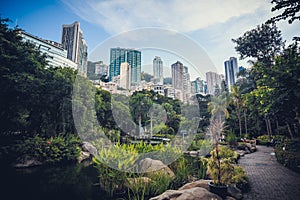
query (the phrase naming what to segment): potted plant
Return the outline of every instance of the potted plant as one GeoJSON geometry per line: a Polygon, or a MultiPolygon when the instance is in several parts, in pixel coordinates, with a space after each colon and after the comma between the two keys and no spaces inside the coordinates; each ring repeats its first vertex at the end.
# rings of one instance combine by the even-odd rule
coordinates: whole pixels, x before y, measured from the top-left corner
{"type": "Polygon", "coordinates": [[[231,181],[231,180],[234,175],[234,167],[231,162],[229,158],[222,158],[220,154],[219,143],[220,137],[223,132],[225,123],[224,115],[227,119],[229,116],[227,109],[227,105],[228,101],[226,93],[220,95],[212,98],[212,100],[209,104],[209,108],[212,115],[208,132],[212,139],[215,145],[215,149],[211,152],[211,156],[208,160],[207,166],[208,168],[208,172],[213,180],[209,184],[210,191],[224,198],[227,196],[227,191],[228,185],[231,181]]]}

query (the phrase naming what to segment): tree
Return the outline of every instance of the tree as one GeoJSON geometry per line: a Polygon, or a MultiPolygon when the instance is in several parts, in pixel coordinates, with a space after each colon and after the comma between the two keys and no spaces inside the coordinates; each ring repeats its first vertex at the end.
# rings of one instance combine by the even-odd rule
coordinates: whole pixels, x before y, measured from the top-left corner
{"type": "Polygon", "coordinates": [[[300,1],[298,0],[272,0],[271,3],[276,5],[270,10],[273,12],[275,11],[284,9],[284,11],[280,14],[270,19],[269,22],[273,21],[277,21],[289,19],[287,23],[292,24],[296,19],[300,20],[300,15],[296,15],[299,13],[300,9],[300,1]]]}
{"type": "Polygon", "coordinates": [[[239,88],[235,85],[231,87],[232,91],[231,89],[231,94],[233,98],[233,102],[235,106],[237,109],[237,115],[239,123],[239,134],[241,138],[242,136],[242,131],[241,116],[242,104],[242,100],[239,88]]]}
{"type": "Polygon", "coordinates": [[[144,127],[148,121],[149,123],[149,117],[147,114],[153,103],[149,95],[137,92],[135,92],[131,97],[129,102],[130,106],[130,112],[132,116],[134,121],[138,124],[138,128],[139,128],[138,132],[140,135],[140,129],[143,125],[144,127]]]}
{"type": "Polygon", "coordinates": [[[275,56],[280,52],[284,45],[281,36],[281,31],[278,30],[275,23],[269,24],[263,24],[247,32],[242,36],[236,39],[231,39],[236,45],[235,50],[240,54],[240,58],[243,59],[248,57],[252,58],[251,57],[268,64],[269,65],[273,60],[275,56]]]}

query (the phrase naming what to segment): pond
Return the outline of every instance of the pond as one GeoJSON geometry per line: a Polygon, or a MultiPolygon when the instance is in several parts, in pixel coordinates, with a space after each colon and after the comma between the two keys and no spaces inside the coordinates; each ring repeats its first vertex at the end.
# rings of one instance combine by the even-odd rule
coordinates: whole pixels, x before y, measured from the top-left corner
{"type": "Polygon", "coordinates": [[[110,199],[99,188],[99,182],[97,169],[92,165],[85,163],[79,163],[81,164],[76,164],[64,166],[44,166],[21,169],[16,169],[12,167],[6,167],[2,165],[0,177],[1,197],[5,197],[5,199],[14,200],[20,199],[39,200],[70,200],[68,199],[77,200],[106,200],[110,199]]]}

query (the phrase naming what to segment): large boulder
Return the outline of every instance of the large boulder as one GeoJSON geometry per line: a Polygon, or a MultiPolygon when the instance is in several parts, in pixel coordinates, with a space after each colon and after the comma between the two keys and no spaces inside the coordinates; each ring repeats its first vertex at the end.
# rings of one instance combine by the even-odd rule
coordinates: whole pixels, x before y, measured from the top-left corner
{"type": "Polygon", "coordinates": [[[159,160],[154,160],[150,158],[144,158],[146,159],[141,160],[139,164],[140,168],[140,170],[143,172],[150,173],[161,173],[167,175],[171,176],[169,177],[174,177],[175,175],[173,171],[166,165],[161,161],[159,160]]]}
{"type": "Polygon", "coordinates": [[[194,187],[196,188],[192,188],[183,190],[168,190],[162,194],[156,197],[151,198],[150,200],[213,200],[211,199],[218,200],[222,200],[222,198],[217,195],[212,193],[205,189],[200,187],[194,187]]]}
{"type": "Polygon", "coordinates": [[[82,147],[82,151],[84,152],[88,152],[93,155],[94,155],[94,156],[98,154],[98,152],[96,148],[97,147],[95,147],[91,144],[88,142],[83,142],[82,147]]]}
{"type": "Polygon", "coordinates": [[[208,183],[212,181],[210,180],[204,180],[203,179],[193,182],[185,184],[185,185],[178,189],[179,190],[184,190],[193,188],[198,187],[199,187],[209,190],[209,186],[208,183]]]}

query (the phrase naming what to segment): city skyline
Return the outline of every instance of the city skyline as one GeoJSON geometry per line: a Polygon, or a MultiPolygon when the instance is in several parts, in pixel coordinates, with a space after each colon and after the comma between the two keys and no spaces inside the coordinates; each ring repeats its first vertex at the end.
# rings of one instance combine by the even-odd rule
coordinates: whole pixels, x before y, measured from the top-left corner
{"type": "MultiPolygon", "coordinates": [[[[234,49],[234,45],[230,39],[241,36],[246,31],[255,27],[276,14],[271,12],[272,3],[258,0],[244,1],[231,0],[227,1],[201,1],[192,3],[177,1],[167,1],[163,2],[151,1],[145,3],[137,1],[100,1],[98,2],[89,0],[84,3],[80,1],[56,0],[49,0],[37,2],[31,0],[27,1],[2,1],[0,8],[1,18],[9,17],[12,21],[11,26],[18,25],[27,32],[38,37],[60,42],[61,36],[61,28],[62,24],[70,24],[75,21],[79,21],[83,30],[88,47],[88,54],[92,53],[95,48],[109,38],[117,34],[139,28],[150,27],[162,28],[176,31],[185,35],[193,40],[203,48],[211,59],[216,70],[211,70],[224,74],[224,60],[230,57],[239,57],[234,49]],[[149,9],[155,13],[156,18],[151,18],[150,12],[144,12],[146,8],[149,9]],[[164,14],[167,9],[170,15],[164,14]],[[159,3],[159,7],[153,6],[159,3]],[[114,12],[117,10],[121,10],[121,12],[114,12]]],[[[294,35],[298,33],[299,22],[297,21],[291,25],[284,21],[278,23],[278,27],[282,32],[283,38],[289,43],[294,35]]],[[[170,59],[162,55],[165,66],[169,66],[179,59],[170,59]]],[[[242,61],[238,60],[239,64],[245,67],[248,67],[247,59],[242,61]]],[[[142,61],[142,66],[147,66],[152,60],[142,61]]],[[[100,53],[98,60],[104,60],[109,58],[102,58],[100,53]]],[[[123,46],[127,48],[134,48],[134,46],[123,46]]],[[[204,67],[200,64],[196,63],[197,67],[204,67]]],[[[87,60],[96,61],[89,58],[87,60]]],[[[195,73],[191,73],[191,77],[195,73]]]]}

